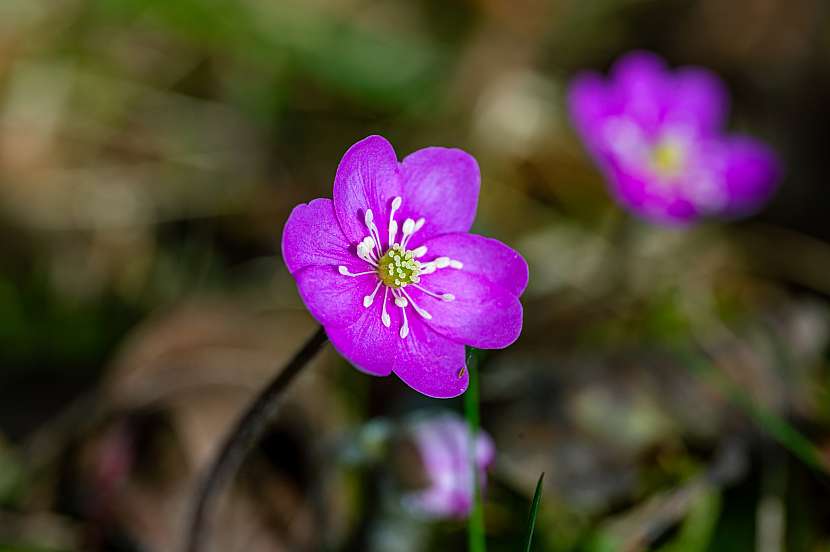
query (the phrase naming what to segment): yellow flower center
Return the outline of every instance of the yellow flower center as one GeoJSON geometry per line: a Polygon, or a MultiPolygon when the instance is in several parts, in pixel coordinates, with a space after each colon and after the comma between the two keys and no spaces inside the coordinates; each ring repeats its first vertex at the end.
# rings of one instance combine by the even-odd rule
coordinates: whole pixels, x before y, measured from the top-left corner
{"type": "Polygon", "coordinates": [[[669,140],[662,140],[652,149],[651,156],[651,165],[654,171],[661,176],[668,177],[677,176],[684,168],[686,160],[686,154],[683,147],[675,141],[669,140]]]}
{"type": "Polygon", "coordinates": [[[415,284],[420,281],[421,263],[414,258],[414,252],[411,250],[406,250],[396,243],[383,256],[379,261],[377,271],[380,278],[384,284],[395,289],[401,288],[411,284],[415,284]]]}

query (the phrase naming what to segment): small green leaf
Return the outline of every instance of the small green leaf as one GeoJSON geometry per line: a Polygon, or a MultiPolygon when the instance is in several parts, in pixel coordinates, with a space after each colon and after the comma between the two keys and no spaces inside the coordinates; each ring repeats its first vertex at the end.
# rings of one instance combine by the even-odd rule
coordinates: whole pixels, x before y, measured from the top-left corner
{"type": "Polygon", "coordinates": [[[536,520],[541,500],[544,476],[544,471],[540,476],[540,477],[537,483],[533,499],[531,505],[529,516],[527,533],[526,537],[525,552],[531,552],[532,544],[532,539],[535,527],[536,520]]]}

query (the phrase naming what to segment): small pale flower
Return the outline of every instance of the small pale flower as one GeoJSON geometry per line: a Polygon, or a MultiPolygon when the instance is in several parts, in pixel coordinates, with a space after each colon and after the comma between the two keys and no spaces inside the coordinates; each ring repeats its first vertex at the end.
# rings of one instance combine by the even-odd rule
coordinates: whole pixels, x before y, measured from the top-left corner
{"type": "Polygon", "coordinates": [[[309,311],[324,327],[334,347],[358,369],[380,377],[393,373],[414,389],[430,397],[447,398],[463,394],[468,382],[465,360],[465,345],[486,349],[507,347],[518,338],[522,324],[522,307],[518,299],[528,283],[528,265],[520,255],[499,241],[468,233],[475,215],[480,183],[478,164],[462,150],[433,147],[419,150],[399,162],[390,143],[380,136],[371,136],[350,147],[341,161],[334,180],[333,200],[320,199],[295,207],[286,224],[282,240],[283,258],[309,311]]]}
{"type": "Polygon", "coordinates": [[[761,142],[746,136],[726,135],[723,129],[728,109],[728,94],[720,79],[704,68],[688,67],[670,71],[659,56],[645,52],[632,52],[617,61],[608,80],[595,73],[583,74],[574,79],[569,91],[569,107],[572,120],[591,154],[603,172],[612,191],[620,203],[634,213],[650,221],[670,225],[687,224],[705,216],[732,217],[750,214],[766,202],[774,191],[781,170],[773,152],[761,142]]]}
{"type": "Polygon", "coordinates": [[[478,472],[479,487],[483,490],[486,484],[486,473],[495,458],[495,447],[489,435],[481,431],[473,442],[465,420],[456,414],[447,412],[419,419],[412,423],[408,431],[423,475],[422,487],[403,496],[403,506],[416,514],[431,518],[466,518],[470,514],[474,499],[474,481],[473,462],[478,472]]]}

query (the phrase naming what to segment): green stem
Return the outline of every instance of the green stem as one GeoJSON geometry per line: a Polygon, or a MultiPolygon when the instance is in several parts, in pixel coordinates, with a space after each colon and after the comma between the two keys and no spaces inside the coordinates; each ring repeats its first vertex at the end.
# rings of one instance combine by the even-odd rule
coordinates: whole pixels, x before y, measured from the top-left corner
{"type": "Polygon", "coordinates": [[[478,470],[476,459],[476,443],[480,427],[479,414],[479,398],[477,356],[471,348],[467,356],[467,368],[469,375],[469,385],[464,397],[465,415],[469,429],[469,459],[474,480],[474,495],[473,506],[468,524],[468,546],[469,552],[486,552],[485,529],[478,470]]]}

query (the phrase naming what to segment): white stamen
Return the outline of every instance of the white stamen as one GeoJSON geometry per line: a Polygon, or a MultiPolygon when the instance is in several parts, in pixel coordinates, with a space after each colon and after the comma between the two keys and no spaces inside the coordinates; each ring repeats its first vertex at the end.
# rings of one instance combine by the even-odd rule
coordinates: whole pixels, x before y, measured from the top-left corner
{"type": "Polygon", "coordinates": [[[375,247],[375,241],[373,237],[371,236],[367,236],[363,239],[362,243],[366,249],[373,253],[373,251],[372,251],[375,247]]]}
{"type": "Polygon", "coordinates": [[[427,320],[433,319],[430,313],[418,306],[412,298],[405,290],[401,289],[401,293],[406,297],[413,308],[420,316],[427,320]]]}
{"type": "Polygon", "coordinates": [[[462,269],[464,264],[460,261],[451,259],[449,265],[451,268],[458,269],[462,269]]]}
{"type": "Polygon", "coordinates": [[[364,216],[364,220],[365,224],[369,230],[370,235],[373,239],[376,253],[378,259],[383,255],[382,251],[380,249],[380,243],[381,243],[378,229],[373,220],[373,213],[371,209],[367,209],[364,216]]]}
{"type": "Polygon", "coordinates": [[[368,271],[356,273],[351,273],[345,266],[341,265],[342,266],[338,266],[338,270],[341,275],[352,277],[356,277],[365,275],[376,274],[376,271],[372,270],[373,271],[368,271]]]}
{"type": "Polygon", "coordinates": [[[407,299],[402,296],[395,295],[395,304],[402,309],[407,307],[408,303],[407,299]]]}
{"type": "Polygon", "coordinates": [[[437,268],[441,269],[450,266],[451,259],[448,257],[437,257],[433,262],[437,268]]]}
{"type": "Polygon", "coordinates": [[[378,280],[378,282],[373,291],[370,295],[365,296],[363,301],[363,305],[366,309],[371,306],[378,291],[382,283],[382,280],[378,280]]]}
{"type": "Polygon", "coordinates": [[[357,256],[373,266],[377,267],[378,265],[376,261],[377,259],[374,255],[374,251],[366,245],[366,241],[358,243],[357,248],[357,256]]]}
{"type": "Polygon", "coordinates": [[[413,257],[418,258],[419,258],[426,254],[427,250],[427,246],[423,245],[413,250],[413,257]]]}
{"type": "Polygon", "coordinates": [[[389,219],[389,237],[388,246],[391,247],[395,242],[396,234],[397,236],[398,225],[394,218],[396,212],[400,207],[402,203],[402,197],[397,196],[392,201],[389,219]]]}
{"type": "Polygon", "coordinates": [[[386,308],[387,299],[390,287],[384,286],[385,288],[382,308],[382,312],[381,319],[384,326],[388,328],[391,326],[391,320],[386,308]]]}
{"type": "Polygon", "coordinates": [[[398,229],[398,225],[396,221],[392,219],[389,224],[389,242],[390,246],[395,243],[396,238],[398,229]]]}
{"type": "Polygon", "coordinates": [[[410,239],[414,233],[418,231],[425,223],[425,218],[421,217],[416,222],[411,219],[406,219],[403,228],[404,236],[402,239],[401,246],[405,248],[410,239]]]}
{"type": "Polygon", "coordinates": [[[448,302],[455,300],[455,296],[451,293],[447,293],[439,294],[426,289],[419,285],[413,283],[413,287],[432,297],[448,302]]]}
{"type": "MultiPolygon", "coordinates": [[[[404,304],[401,308],[401,311],[403,319],[403,323],[400,329],[399,334],[402,339],[407,337],[409,333],[409,326],[405,308],[406,304],[404,299],[404,304]]],[[[403,299],[402,297],[396,297],[396,304],[398,304],[398,299],[403,299]]]]}

